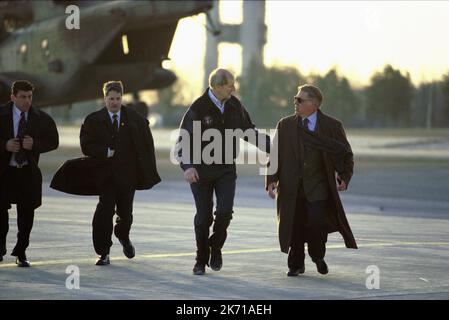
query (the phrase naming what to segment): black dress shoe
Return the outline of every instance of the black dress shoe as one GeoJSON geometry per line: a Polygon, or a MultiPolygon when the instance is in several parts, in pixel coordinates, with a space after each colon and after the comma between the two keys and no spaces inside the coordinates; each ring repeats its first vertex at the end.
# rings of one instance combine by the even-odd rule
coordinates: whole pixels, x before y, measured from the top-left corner
{"type": "Polygon", "coordinates": [[[100,266],[109,265],[110,263],[109,255],[107,254],[99,256],[96,262],[96,265],[100,266]]]}
{"type": "Polygon", "coordinates": [[[197,262],[196,263],[194,266],[193,271],[194,276],[195,275],[204,275],[205,273],[205,264],[204,264],[197,262]]]}
{"type": "Polygon", "coordinates": [[[30,267],[30,263],[27,259],[25,255],[21,256],[18,256],[16,259],[16,263],[18,267],[30,267]]]}
{"type": "Polygon", "coordinates": [[[123,252],[126,257],[130,259],[134,257],[135,255],[135,249],[130,240],[121,240],[119,239],[120,242],[123,247],[123,252]]]}
{"type": "Polygon", "coordinates": [[[287,271],[287,276],[291,277],[296,276],[300,275],[298,274],[303,274],[305,271],[305,265],[303,265],[303,266],[296,269],[292,268],[289,268],[288,273],[287,271]]]}
{"type": "Polygon", "coordinates": [[[327,274],[328,272],[328,267],[325,261],[324,260],[320,260],[316,262],[317,271],[321,274],[327,274]]]}
{"type": "Polygon", "coordinates": [[[211,249],[210,266],[212,270],[217,271],[219,271],[222,267],[222,263],[223,265],[221,250],[219,249],[211,249]]]}

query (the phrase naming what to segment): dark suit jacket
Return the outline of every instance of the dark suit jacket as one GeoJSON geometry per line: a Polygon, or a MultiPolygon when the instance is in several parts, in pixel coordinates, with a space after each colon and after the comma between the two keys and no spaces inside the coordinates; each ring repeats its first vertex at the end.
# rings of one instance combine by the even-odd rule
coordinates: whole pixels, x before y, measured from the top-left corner
{"type": "MultiPolygon", "coordinates": [[[[99,195],[98,185],[100,185],[98,179],[104,176],[104,170],[110,170],[110,162],[112,159],[107,159],[107,149],[111,146],[112,140],[112,124],[108,113],[105,106],[101,110],[94,112],[87,116],[81,128],[80,135],[81,148],[83,152],[87,157],[67,161],[60,167],[53,178],[50,186],[54,189],[72,194],[83,195],[99,195]]],[[[148,121],[132,109],[122,106],[121,109],[121,125],[128,126],[137,157],[136,161],[137,177],[135,188],[137,190],[149,189],[161,181],[157,171],[153,138],[149,126],[148,121]]]]}
{"type": "MultiPolygon", "coordinates": [[[[270,183],[275,182],[278,184],[277,202],[278,228],[281,251],[287,253],[289,249],[293,222],[296,211],[296,199],[298,192],[300,178],[299,177],[299,167],[298,163],[302,158],[300,146],[305,142],[300,140],[298,120],[298,116],[293,115],[280,120],[277,125],[277,136],[274,140],[274,144],[270,158],[270,164],[277,160],[277,170],[266,175],[266,189],[270,183]]],[[[344,239],[346,247],[351,248],[358,248],[346,217],[337,189],[335,179],[335,173],[337,169],[328,152],[321,150],[324,162],[330,193],[330,209],[328,213],[329,232],[339,231],[342,235],[344,239]]],[[[348,186],[352,176],[354,163],[351,149],[341,122],[325,114],[318,110],[317,123],[318,130],[317,135],[324,136],[326,140],[329,138],[334,139],[346,147],[348,151],[342,162],[341,168],[338,169],[340,176],[348,186]]]]}
{"type": "MultiPolygon", "coordinates": [[[[34,208],[41,206],[42,190],[42,177],[41,172],[38,166],[40,154],[56,149],[59,143],[59,137],[55,122],[48,114],[41,110],[31,107],[28,114],[27,129],[26,134],[30,135],[33,139],[33,146],[32,150],[26,152],[27,160],[32,172],[32,176],[33,194],[29,196],[34,208]]],[[[9,164],[12,154],[6,150],[6,142],[14,137],[13,118],[13,102],[10,102],[0,107],[0,181],[9,164]]]]}

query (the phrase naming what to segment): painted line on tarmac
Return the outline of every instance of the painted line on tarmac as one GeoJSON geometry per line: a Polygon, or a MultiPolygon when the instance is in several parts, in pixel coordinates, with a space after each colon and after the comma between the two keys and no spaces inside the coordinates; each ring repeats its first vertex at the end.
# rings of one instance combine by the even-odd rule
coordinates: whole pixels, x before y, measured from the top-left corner
{"type": "MultiPolygon", "coordinates": [[[[449,242],[412,242],[398,241],[396,242],[372,243],[363,244],[359,245],[359,249],[366,248],[380,247],[411,246],[418,245],[420,246],[449,247],[449,242]]],[[[76,265],[82,263],[90,264],[94,262],[95,258],[86,258],[82,259],[71,259],[49,260],[31,262],[32,267],[35,266],[60,265],[76,265]]],[[[137,260],[145,260],[165,258],[171,258],[195,256],[195,252],[185,252],[183,253],[164,253],[156,254],[136,255],[134,259],[137,260]]],[[[257,248],[251,249],[229,250],[224,250],[222,255],[233,254],[262,253],[273,252],[279,252],[279,247],[272,247],[270,248],[257,248]]],[[[344,244],[327,245],[327,249],[338,249],[345,248],[344,244]]],[[[16,267],[16,263],[0,263],[0,269],[12,267],[16,267]]],[[[111,261],[124,261],[129,260],[128,258],[122,256],[118,257],[110,257],[111,261]]]]}
{"type": "MultiPolygon", "coordinates": [[[[156,228],[175,229],[192,230],[193,226],[185,226],[163,225],[153,224],[141,223],[140,223],[133,224],[133,227],[140,228],[147,227],[152,228],[156,228]]],[[[86,225],[91,225],[93,221],[89,220],[75,220],[71,219],[55,218],[50,218],[42,217],[44,218],[39,218],[39,221],[42,221],[58,223],[76,223],[86,225]]]]}
{"type": "MultiPolygon", "coordinates": [[[[86,225],[91,225],[92,223],[92,219],[88,220],[71,219],[57,218],[39,217],[38,220],[39,221],[51,222],[56,223],[76,223],[86,225]]],[[[192,230],[194,226],[183,226],[165,225],[153,224],[141,223],[140,223],[133,224],[133,227],[141,228],[144,227],[156,228],[177,229],[192,230]]],[[[10,217],[11,220],[17,220],[17,218],[15,217],[10,217]]],[[[35,221],[37,220],[36,218],[35,221]]]]}

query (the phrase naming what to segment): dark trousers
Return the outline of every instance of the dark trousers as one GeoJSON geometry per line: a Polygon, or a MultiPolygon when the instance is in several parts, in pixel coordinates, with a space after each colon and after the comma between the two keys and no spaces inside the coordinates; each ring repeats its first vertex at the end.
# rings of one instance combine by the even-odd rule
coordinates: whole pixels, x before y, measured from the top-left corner
{"type": "Polygon", "coordinates": [[[324,258],[326,250],[327,234],[326,219],[326,215],[328,208],[328,204],[327,200],[308,202],[305,196],[301,186],[296,203],[296,212],[292,228],[291,244],[288,259],[288,267],[294,269],[301,267],[304,263],[305,258],[304,245],[307,241],[308,247],[308,252],[314,263],[324,258]]]}
{"type": "Polygon", "coordinates": [[[133,202],[135,190],[133,185],[123,180],[124,176],[111,176],[102,183],[101,188],[101,192],[92,223],[93,229],[93,241],[95,252],[99,255],[109,254],[112,243],[111,237],[113,230],[116,237],[121,240],[129,240],[129,235],[133,219],[132,210],[133,212],[133,202]],[[116,212],[117,215],[115,228],[113,226],[113,217],[116,212]]]}
{"type": "Polygon", "coordinates": [[[17,168],[9,167],[2,178],[0,190],[2,194],[0,197],[0,252],[3,256],[6,252],[6,239],[9,228],[9,215],[8,210],[11,204],[16,204],[17,212],[17,223],[18,229],[16,245],[10,255],[17,256],[25,255],[25,252],[29,245],[31,231],[33,226],[34,218],[34,211],[32,197],[33,193],[31,179],[31,168],[27,166],[22,168],[17,168]]]}
{"type": "Polygon", "coordinates": [[[195,201],[196,211],[194,222],[197,250],[197,255],[196,260],[201,263],[208,264],[210,249],[221,249],[223,246],[227,237],[227,229],[232,218],[234,200],[236,184],[236,175],[235,170],[225,170],[221,172],[218,170],[215,174],[202,179],[200,171],[200,181],[195,183],[190,184],[195,201]],[[213,212],[213,194],[215,192],[217,203],[215,212],[213,212]],[[213,222],[213,227],[212,234],[209,238],[209,229],[213,222]],[[213,218],[213,213],[215,216],[215,222],[213,218]]]}

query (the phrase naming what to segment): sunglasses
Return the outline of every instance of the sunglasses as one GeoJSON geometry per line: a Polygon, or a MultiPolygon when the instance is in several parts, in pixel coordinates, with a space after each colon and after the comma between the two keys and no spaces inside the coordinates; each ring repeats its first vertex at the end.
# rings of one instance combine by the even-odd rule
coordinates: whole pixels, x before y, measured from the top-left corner
{"type": "Polygon", "coordinates": [[[295,96],[294,95],[294,100],[295,100],[300,104],[304,102],[305,101],[309,101],[313,99],[305,99],[295,96]]]}

